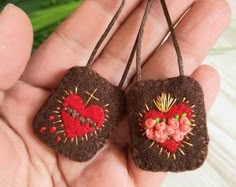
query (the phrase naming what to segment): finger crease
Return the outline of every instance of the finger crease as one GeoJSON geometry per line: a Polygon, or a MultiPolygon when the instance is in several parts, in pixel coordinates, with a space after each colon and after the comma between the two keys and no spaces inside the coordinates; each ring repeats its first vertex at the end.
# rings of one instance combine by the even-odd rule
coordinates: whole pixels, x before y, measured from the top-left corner
{"type": "Polygon", "coordinates": [[[84,45],[84,43],[79,40],[76,40],[65,32],[62,28],[58,29],[54,32],[55,36],[56,36],[63,42],[66,47],[67,47],[77,55],[79,54],[81,56],[79,57],[88,58],[89,54],[87,53],[91,50],[90,49],[88,46],[84,45]]]}
{"type": "MultiPolygon", "coordinates": [[[[102,3],[97,1],[91,0],[93,1],[88,1],[94,3],[94,5],[98,7],[100,9],[109,17],[113,17],[114,15],[114,10],[112,9],[107,8],[107,6],[106,6],[102,3]]],[[[120,26],[121,23],[118,17],[118,20],[116,21],[120,26]]],[[[112,7],[114,7],[113,5],[112,7]]],[[[117,7],[116,5],[115,7],[117,7]]],[[[113,4],[114,6],[114,3],[113,4]]]]}

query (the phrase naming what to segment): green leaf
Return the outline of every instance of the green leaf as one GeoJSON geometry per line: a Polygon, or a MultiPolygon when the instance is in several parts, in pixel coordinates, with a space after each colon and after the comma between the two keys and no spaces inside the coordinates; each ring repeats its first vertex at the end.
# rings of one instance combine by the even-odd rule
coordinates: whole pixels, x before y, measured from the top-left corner
{"type": "Polygon", "coordinates": [[[71,2],[73,3],[68,3],[64,5],[55,6],[45,9],[36,11],[29,15],[30,18],[32,22],[33,27],[35,32],[40,30],[51,25],[59,22],[69,15],[70,13],[80,5],[80,2],[71,2]]]}

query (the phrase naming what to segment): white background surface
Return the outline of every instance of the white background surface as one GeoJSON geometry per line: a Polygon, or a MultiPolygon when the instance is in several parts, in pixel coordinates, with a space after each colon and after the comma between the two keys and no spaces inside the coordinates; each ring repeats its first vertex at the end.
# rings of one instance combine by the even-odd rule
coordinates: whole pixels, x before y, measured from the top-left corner
{"type": "Polygon", "coordinates": [[[170,173],[164,183],[162,187],[236,187],[236,0],[229,0],[232,11],[232,19],[229,27],[219,40],[215,46],[211,51],[205,61],[205,63],[209,64],[216,68],[220,74],[221,78],[221,90],[208,116],[208,127],[210,138],[209,154],[206,163],[199,169],[191,172],[179,173],[170,173]]]}

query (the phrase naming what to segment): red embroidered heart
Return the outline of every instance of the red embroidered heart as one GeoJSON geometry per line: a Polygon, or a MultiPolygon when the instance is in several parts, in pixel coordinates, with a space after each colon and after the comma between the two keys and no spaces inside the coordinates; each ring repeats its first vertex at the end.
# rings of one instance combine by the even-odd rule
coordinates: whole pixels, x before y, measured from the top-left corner
{"type": "Polygon", "coordinates": [[[155,141],[165,148],[170,152],[175,153],[188,133],[192,130],[191,126],[192,115],[192,111],[187,105],[182,103],[183,104],[176,104],[171,107],[168,112],[162,112],[155,110],[151,110],[144,114],[143,126],[146,130],[146,134],[147,138],[148,138],[155,141]]]}
{"type": "Polygon", "coordinates": [[[96,128],[100,128],[103,124],[105,121],[105,115],[104,110],[101,106],[95,105],[85,106],[81,97],[75,94],[70,94],[69,96],[64,99],[63,104],[64,107],[61,112],[63,123],[64,121],[65,131],[68,138],[73,138],[78,136],[82,136],[89,133],[93,132],[96,128]]]}

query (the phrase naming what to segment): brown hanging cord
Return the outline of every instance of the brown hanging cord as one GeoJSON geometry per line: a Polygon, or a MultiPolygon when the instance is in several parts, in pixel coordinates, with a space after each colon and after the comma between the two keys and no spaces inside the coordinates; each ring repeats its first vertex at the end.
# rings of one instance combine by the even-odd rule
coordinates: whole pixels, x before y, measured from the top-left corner
{"type": "MultiPolygon", "coordinates": [[[[122,88],[124,84],[125,80],[127,76],[133,61],[135,53],[137,50],[138,46],[141,46],[143,33],[144,33],[144,29],[146,21],[147,21],[148,15],[150,11],[154,0],[148,0],[147,3],[144,14],[139,30],[136,40],[131,53],[126,67],[121,79],[120,83],[119,84],[119,88],[122,88]]],[[[141,60],[138,59],[141,59],[141,52],[137,55],[139,55],[137,62],[137,69],[139,69],[140,73],[137,73],[139,78],[141,75],[141,60]]]]}
{"type": "MultiPolygon", "coordinates": [[[[179,72],[180,76],[184,75],[183,60],[181,52],[176,36],[173,24],[171,20],[169,12],[167,7],[166,4],[165,0],[160,0],[161,2],[162,7],[168,24],[171,34],[174,46],[177,56],[178,60],[179,72]]],[[[138,36],[138,39],[136,49],[137,47],[136,56],[136,60],[137,68],[136,66],[137,75],[137,79],[138,81],[142,80],[141,62],[141,48],[142,40],[144,32],[144,29],[146,21],[144,19],[143,21],[143,25],[140,29],[138,36]]]]}
{"type": "Polygon", "coordinates": [[[118,88],[122,89],[123,86],[129,71],[133,61],[137,46],[137,41],[138,43],[137,37],[136,40],[132,50],[130,56],[128,60],[128,62],[126,66],[125,70],[123,74],[119,84],[118,87],[118,88]]]}
{"type": "Polygon", "coordinates": [[[143,18],[140,29],[138,37],[137,47],[136,56],[136,65],[137,77],[137,81],[143,80],[142,79],[141,60],[141,53],[142,43],[144,32],[145,26],[147,21],[148,15],[151,9],[153,2],[153,0],[148,0],[147,6],[144,17],[143,18]]]}
{"type": "Polygon", "coordinates": [[[125,5],[125,0],[123,0],[121,3],[120,7],[119,8],[109,24],[105,31],[99,40],[94,49],[88,61],[86,66],[90,68],[96,55],[98,50],[105,39],[111,30],[117,20],[125,5]]]}
{"type": "Polygon", "coordinates": [[[161,0],[162,7],[168,24],[171,34],[174,46],[177,56],[178,60],[179,72],[180,76],[184,75],[183,59],[182,56],[181,52],[176,36],[173,24],[171,20],[171,18],[166,4],[165,0],[161,0]]]}

